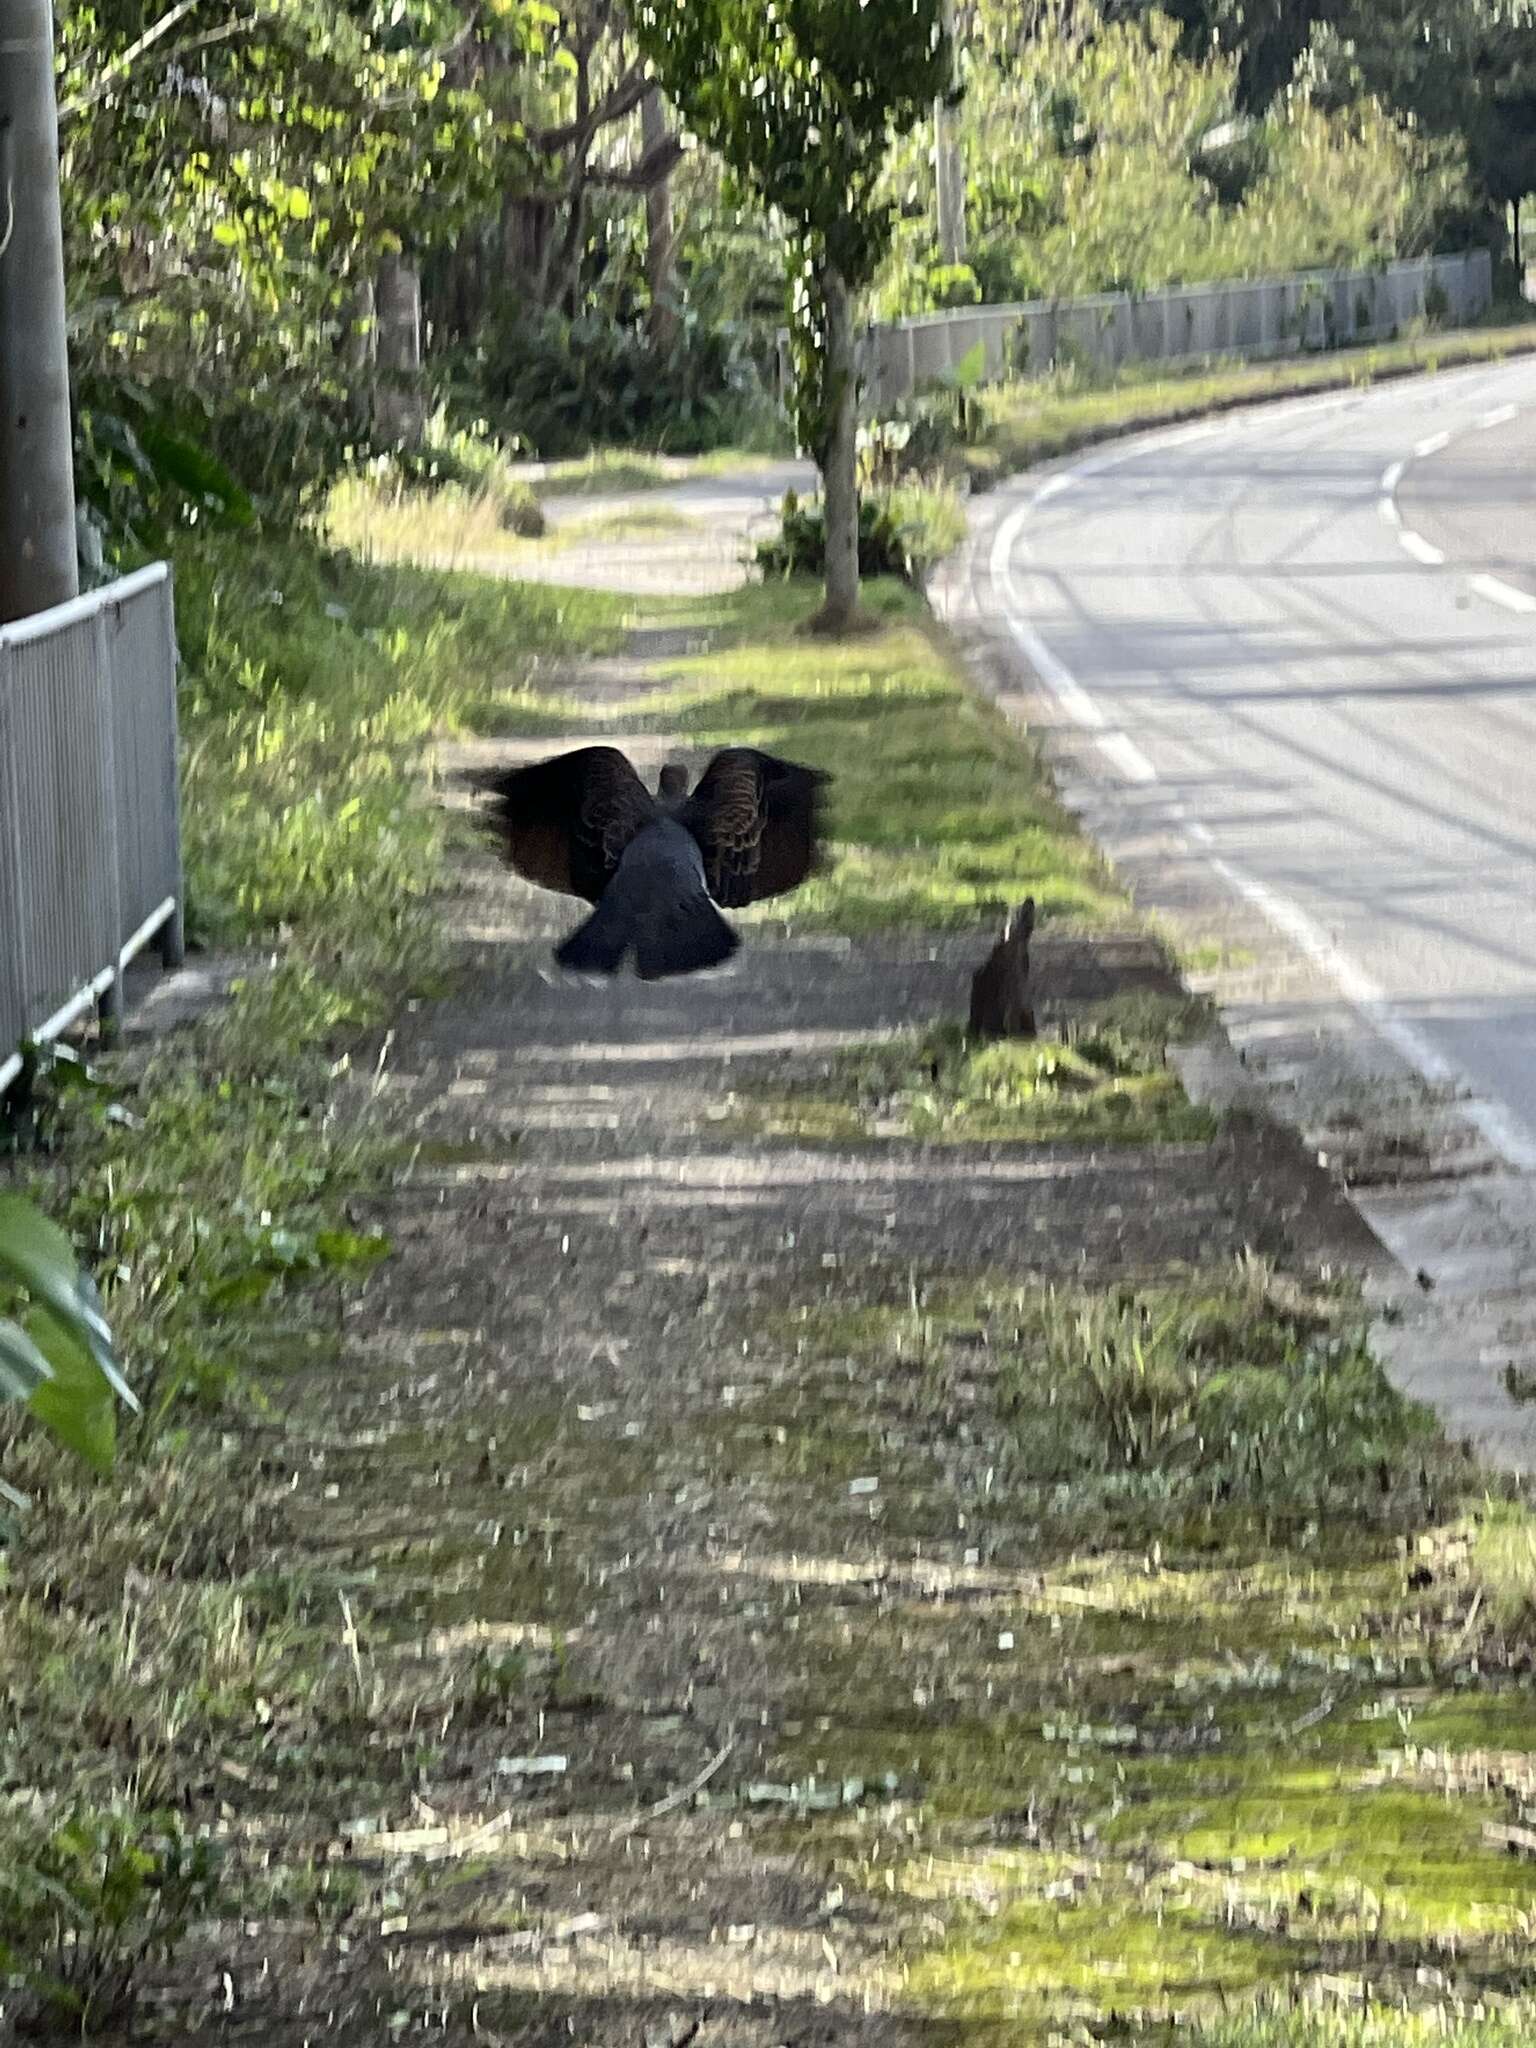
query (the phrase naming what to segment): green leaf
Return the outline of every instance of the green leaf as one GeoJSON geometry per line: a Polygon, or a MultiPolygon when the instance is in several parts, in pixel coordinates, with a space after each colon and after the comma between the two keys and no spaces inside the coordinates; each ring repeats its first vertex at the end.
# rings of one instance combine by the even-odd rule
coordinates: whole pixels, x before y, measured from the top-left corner
{"type": "Polygon", "coordinates": [[[277,1271],[254,1266],[215,1281],[207,1288],[205,1297],[209,1306],[219,1312],[254,1304],[266,1298],[277,1284],[277,1271]]]}
{"type": "Polygon", "coordinates": [[[93,1353],[71,1328],[46,1309],[35,1309],[28,1318],[27,1329],[52,1368],[52,1378],[33,1393],[28,1404],[31,1413],[64,1445],[101,1473],[110,1472],[116,1449],[116,1409],[112,1388],[93,1353]]]}
{"type": "Polygon", "coordinates": [[[344,1231],[324,1231],[317,1234],[315,1241],[316,1252],[325,1266],[335,1268],[374,1263],[389,1256],[392,1249],[391,1241],[383,1235],[365,1235],[344,1231]]]}
{"type": "MultiPolygon", "coordinates": [[[[48,1309],[58,1325],[86,1351],[110,1389],[135,1413],[140,1405],[117,1365],[111,1332],[90,1279],[78,1267],[71,1244],[63,1232],[21,1196],[0,1194],[0,1270],[19,1282],[33,1299],[48,1309]]],[[[58,1365],[47,1345],[41,1346],[53,1364],[58,1365]]]]}
{"type": "Polygon", "coordinates": [[[222,463],[206,449],[186,437],[154,423],[141,426],[139,438],[159,477],[206,505],[211,504],[230,525],[244,529],[254,522],[254,509],[246,493],[222,463]]]}

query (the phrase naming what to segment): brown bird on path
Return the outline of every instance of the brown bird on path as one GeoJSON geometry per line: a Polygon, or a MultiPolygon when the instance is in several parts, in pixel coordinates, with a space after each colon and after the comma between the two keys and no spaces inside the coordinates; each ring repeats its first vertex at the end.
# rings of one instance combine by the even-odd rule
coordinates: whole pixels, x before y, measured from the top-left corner
{"type": "Polygon", "coordinates": [[[821,845],[821,794],[829,776],[744,746],[716,754],[690,797],[685,767],[668,762],[653,798],[620,750],[591,746],[496,777],[486,785],[495,797],[486,822],[508,865],[528,880],[595,905],[593,914],[554,951],[558,964],[575,973],[613,974],[632,951],[640,979],[653,980],[718,966],[736,952],[741,940],[716,907],[737,908],[795,889],[815,870],[821,845]]]}

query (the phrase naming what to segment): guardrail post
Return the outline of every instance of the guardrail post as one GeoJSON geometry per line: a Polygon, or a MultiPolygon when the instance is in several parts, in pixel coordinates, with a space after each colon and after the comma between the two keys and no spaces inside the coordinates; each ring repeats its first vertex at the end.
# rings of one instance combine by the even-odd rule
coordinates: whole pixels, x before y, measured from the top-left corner
{"type": "MultiPolygon", "coordinates": [[[[26,1013],[29,998],[23,894],[24,875],[13,729],[13,657],[10,649],[0,644],[0,1015],[8,1041],[14,1024],[18,1044],[29,1028],[26,1013]]],[[[0,1065],[4,1063],[16,1048],[7,1041],[0,1044],[0,1065]]]]}
{"type": "Polygon", "coordinates": [[[167,740],[173,764],[171,782],[172,828],[171,838],[172,858],[164,886],[167,895],[174,895],[175,908],[158,936],[158,949],[163,966],[169,971],[179,968],[185,959],[185,889],[181,815],[178,687],[179,671],[179,650],[175,628],[173,573],[168,571],[160,592],[167,648],[167,740]]]}
{"type": "Polygon", "coordinates": [[[115,667],[105,605],[97,609],[93,622],[96,663],[94,702],[97,745],[99,749],[104,793],[104,842],[97,840],[97,858],[104,858],[106,880],[101,894],[109,925],[99,936],[98,956],[111,965],[112,978],[97,995],[98,1023],[104,1038],[114,1038],[122,1020],[123,937],[122,893],[117,809],[113,704],[115,667]]]}

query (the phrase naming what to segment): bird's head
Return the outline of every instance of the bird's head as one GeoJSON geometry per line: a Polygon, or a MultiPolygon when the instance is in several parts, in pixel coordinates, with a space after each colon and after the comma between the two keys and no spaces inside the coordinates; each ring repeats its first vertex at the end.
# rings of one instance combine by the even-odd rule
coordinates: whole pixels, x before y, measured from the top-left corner
{"type": "Polygon", "coordinates": [[[676,802],[686,798],[688,791],[688,771],[684,764],[670,761],[661,768],[657,795],[664,801],[676,802]]]}

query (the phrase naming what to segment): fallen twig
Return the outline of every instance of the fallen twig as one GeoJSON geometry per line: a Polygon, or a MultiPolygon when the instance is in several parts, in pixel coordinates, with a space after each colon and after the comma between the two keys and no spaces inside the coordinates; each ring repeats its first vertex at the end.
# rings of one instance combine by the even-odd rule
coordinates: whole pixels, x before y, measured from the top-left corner
{"type": "Polygon", "coordinates": [[[620,1824],[611,1831],[609,1840],[617,1840],[632,1834],[688,1802],[717,1774],[733,1751],[736,1739],[734,1729],[722,1747],[688,1783],[649,1808],[620,1824]]]}

